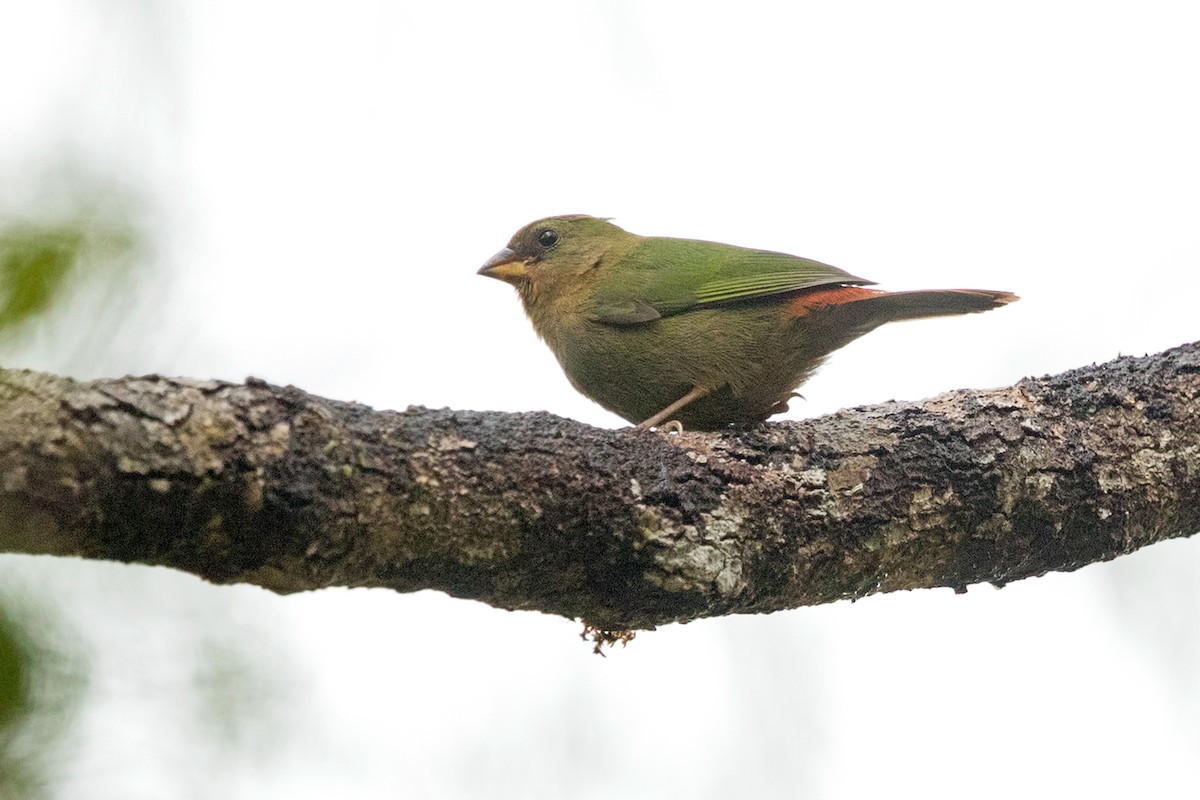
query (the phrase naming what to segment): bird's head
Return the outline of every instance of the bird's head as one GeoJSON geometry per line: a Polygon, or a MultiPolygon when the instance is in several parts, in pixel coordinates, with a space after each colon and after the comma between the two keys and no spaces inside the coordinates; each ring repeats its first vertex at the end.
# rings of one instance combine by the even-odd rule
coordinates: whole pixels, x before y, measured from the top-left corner
{"type": "Polygon", "coordinates": [[[478,270],[479,274],[507,282],[517,288],[528,311],[541,302],[555,302],[583,292],[595,282],[594,274],[604,263],[624,253],[635,244],[638,237],[627,232],[605,219],[584,215],[566,215],[545,218],[529,224],[516,233],[505,248],[496,253],[478,270]]]}

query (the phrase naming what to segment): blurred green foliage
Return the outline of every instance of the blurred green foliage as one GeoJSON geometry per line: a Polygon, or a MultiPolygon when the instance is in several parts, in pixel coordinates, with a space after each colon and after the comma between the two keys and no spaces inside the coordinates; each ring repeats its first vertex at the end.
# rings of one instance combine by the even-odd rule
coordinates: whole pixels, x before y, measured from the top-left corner
{"type": "Polygon", "coordinates": [[[28,685],[30,668],[28,651],[22,631],[0,606],[0,792],[3,796],[30,797],[36,781],[27,766],[14,759],[16,749],[13,745],[24,720],[29,716],[32,704],[28,685]]]}
{"type": "Polygon", "coordinates": [[[68,275],[78,260],[83,237],[80,231],[67,228],[27,228],[0,232],[0,330],[10,329],[47,310],[60,293],[68,275]]]}
{"type": "Polygon", "coordinates": [[[0,340],[9,338],[63,303],[70,291],[84,278],[102,273],[110,279],[115,278],[127,262],[125,258],[134,248],[136,239],[130,230],[118,224],[80,217],[58,223],[0,222],[0,340]]]}
{"type": "Polygon", "coordinates": [[[24,650],[20,641],[18,629],[0,607],[0,731],[6,730],[15,718],[22,713],[28,702],[27,683],[24,650]]]}
{"type": "Polygon", "coordinates": [[[54,765],[76,711],[85,679],[85,670],[67,666],[74,663],[73,648],[60,639],[61,622],[48,618],[44,610],[31,607],[27,602],[0,595],[0,798],[7,800],[34,800],[49,796],[54,765]],[[32,625],[38,626],[36,636],[31,629],[32,625]]]}
{"type": "MultiPolygon", "coordinates": [[[[0,214],[0,344],[20,361],[22,349],[36,331],[63,329],[65,320],[94,335],[102,314],[114,309],[108,297],[129,293],[131,278],[141,255],[127,197],[71,172],[77,180],[47,180],[48,194],[15,200],[4,197],[0,214]]],[[[64,622],[35,599],[34,593],[19,584],[19,566],[4,564],[0,566],[0,736],[0,800],[34,800],[54,796],[52,787],[63,764],[61,755],[78,712],[89,667],[79,659],[78,637],[64,635],[64,622]]],[[[13,356],[6,355],[1,367],[13,356]]]]}
{"type": "MultiPolygon", "coordinates": [[[[122,598],[105,594],[103,579],[37,578],[32,563],[0,557],[0,800],[38,800],[61,796],[76,779],[72,748],[120,758],[134,771],[144,774],[169,757],[173,745],[183,740],[198,771],[177,776],[181,787],[202,780],[218,788],[236,772],[224,769],[229,763],[264,761],[286,743],[295,665],[280,642],[263,630],[236,620],[235,608],[214,595],[204,601],[204,617],[190,614],[188,603],[146,574],[135,571],[121,580],[122,594],[157,593],[154,608],[138,621],[149,629],[156,620],[171,619],[172,636],[153,636],[141,654],[148,657],[116,680],[109,674],[107,702],[119,697],[125,708],[154,712],[169,707],[154,735],[158,747],[130,755],[82,731],[80,740],[72,736],[84,708],[96,699],[84,690],[89,682],[105,687],[104,665],[83,657],[92,651],[112,653],[112,627],[92,621],[75,631],[68,624],[80,595],[113,608],[114,626],[127,620],[122,598]],[[132,689],[151,674],[158,681],[149,693],[132,689]]],[[[143,341],[137,331],[153,325],[155,280],[147,232],[156,213],[133,192],[78,169],[65,168],[28,181],[30,191],[13,193],[0,175],[0,368],[18,365],[68,374],[113,372],[127,346],[143,341]]],[[[123,718],[110,713],[109,725],[121,726],[123,718]]],[[[97,575],[118,567],[94,565],[97,575]]],[[[72,564],[86,576],[91,566],[72,564]]],[[[109,784],[119,785],[125,776],[114,776],[109,784]]],[[[180,597],[188,596],[181,580],[180,597]]]]}

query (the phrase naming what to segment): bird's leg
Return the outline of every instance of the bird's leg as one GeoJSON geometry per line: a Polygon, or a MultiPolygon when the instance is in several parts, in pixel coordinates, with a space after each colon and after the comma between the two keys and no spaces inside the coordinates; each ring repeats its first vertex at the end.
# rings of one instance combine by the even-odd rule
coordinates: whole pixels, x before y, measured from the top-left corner
{"type": "Polygon", "coordinates": [[[666,420],[673,414],[692,402],[710,394],[712,390],[704,387],[697,386],[682,397],[651,417],[636,426],[637,430],[648,430],[658,426],[666,420]]]}

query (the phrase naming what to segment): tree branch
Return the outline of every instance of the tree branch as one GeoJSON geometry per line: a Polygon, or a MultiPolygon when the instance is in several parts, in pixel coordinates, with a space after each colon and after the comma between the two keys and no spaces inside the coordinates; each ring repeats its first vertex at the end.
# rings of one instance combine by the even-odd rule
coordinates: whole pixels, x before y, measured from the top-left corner
{"type": "Polygon", "coordinates": [[[602,628],[640,628],[722,614],[764,612],[901,589],[1004,582],[1113,558],[1148,544],[1200,531],[1200,342],[1149,357],[1127,358],[995,390],[952,392],[922,403],[890,402],[796,423],[765,424],[742,432],[673,435],[593,428],[544,413],[515,414],[424,410],[381,412],[251,380],[242,385],[153,377],[83,382],[26,371],[0,371],[0,551],[69,555],[175,567],[217,583],[248,582],[282,593],[332,586],[381,586],[405,592],[428,588],[510,609],[533,609],[585,620],[602,628]]]}

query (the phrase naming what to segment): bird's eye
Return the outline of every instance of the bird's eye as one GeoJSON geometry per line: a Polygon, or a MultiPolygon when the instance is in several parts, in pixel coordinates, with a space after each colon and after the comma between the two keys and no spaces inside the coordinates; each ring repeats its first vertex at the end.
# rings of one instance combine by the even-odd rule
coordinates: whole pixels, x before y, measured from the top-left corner
{"type": "Polygon", "coordinates": [[[547,249],[552,247],[559,242],[559,235],[555,230],[547,229],[540,232],[537,237],[537,240],[540,246],[547,249]]]}

